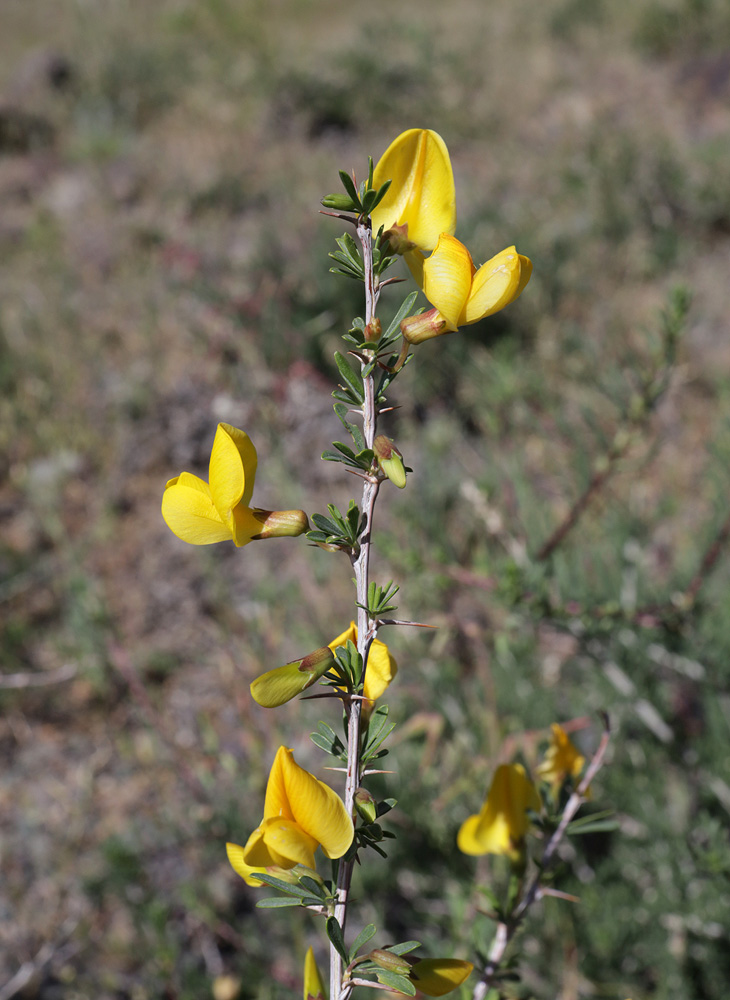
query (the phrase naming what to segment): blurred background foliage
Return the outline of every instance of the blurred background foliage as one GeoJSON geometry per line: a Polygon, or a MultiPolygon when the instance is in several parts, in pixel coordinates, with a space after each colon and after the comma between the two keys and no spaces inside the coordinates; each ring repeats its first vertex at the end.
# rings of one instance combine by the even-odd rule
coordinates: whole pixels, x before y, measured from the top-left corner
{"type": "MultiPolygon", "coordinates": [[[[513,242],[535,262],[534,278],[519,303],[483,324],[422,346],[397,385],[387,429],[415,470],[403,495],[387,490],[380,508],[375,577],[401,582],[401,614],[438,625],[438,632],[384,634],[401,667],[390,701],[397,727],[382,790],[399,798],[389,864],[374,858],[359,873],[352,927],[374,919],[388,940],[416,937],[437,954],[485,950],[491,933],[471,861],[453,850],[457,825],[479,806],[496,763],[514,754],[534,765],[551,721],[568,722],[586,753],[596,747],[596,710],[608,709],[615,727],[611,761],[596,783],[592,808],[615,807],[621,828],[568,843],[557,884],[581,899],[540,904],[521,936],[523,981],[504,985],[512,997],[721,1000],[729,983],[730,637],[727,545],[730,370],[727,273],[730,260],[730,17],[726,0],[467,0],[353,4],[291,0],[3,0],[0,57],[0,489],[1,823],[0,996],[51,998],[280,998],[298,995],[305,946],[323,947],[312,917],[255,912],[255,895],[227,867],[223,841],[243,841],[259,820],[269,762],[282,741],[311,769],[322,761],[305,736],[325,710],[310,701],[269,713],[251,707],[249,679],[341,633],[353,614],[348,564],[299,542],[197,550],[175,540],[158,516],[163,483],[184,468],[203,474],[218,419],[246,428],[260,450],[256,504],[322,510],[329,500],[345,507],[356,486],[316,457],[339,434],[330,399],[338,338],[361,307],[356,285],[328,274],[326,254],[340,230],[317,213],[320,196],[337,188],[337,167],[362,169],[405,127],[434,127],[448,141],[457,179],[459,234],[480,262],[513,242]]],[[[503,878],[499,864],[477,863],[479,878],[503,878]]],[[[383,296],[384,316],[400,303],[398,288],[383,296]]]]}

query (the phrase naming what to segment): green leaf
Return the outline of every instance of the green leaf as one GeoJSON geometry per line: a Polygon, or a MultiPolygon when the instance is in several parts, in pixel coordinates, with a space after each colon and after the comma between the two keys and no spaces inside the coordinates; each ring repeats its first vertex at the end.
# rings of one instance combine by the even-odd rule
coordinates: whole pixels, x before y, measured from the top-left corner
{"type": "Polygon", "coordinates": [[[326,922],[326,931],[329,939],[345,963],[349,964],[350,960],[345,943],[343,932],[341,927],[337,920],[334,916],[330,916],[326,922]]]}
{"type": "Polygon", "coordinates": [[[333,408],[341,422],[351,435],[356,448],[360,452],[366,449],[366,444],[362,433],[359,427],[352,423],[347,418],[347,408],[341,403],[335,403],[333,408]]]}
{"type": "Polygon", "coordinates": [[[416,992],[416,987],[410,979],[397,973],[382,969],[377,969],[376,975],[379,982],[403,994],[410,996],[415,996],[416,992]]]}
{"type": "Polygon", "coordinates": [[[364,392],[362,378],[359,372],[356,373],[348,361],[341,353],[336,351],[334,356],[339,371],[346,385],[361,404],[364,400],[364,392]]]}
{"type": "Polygon", "coordinates": [[[268,897],[257,901],[256,906],[258,908],[282,908],[302,905],[301,904],[301,900],[297,898],[268,897]]]}
{"type": "Polygon", "coordinates": [[[374,936],[377,931],[377,926],[371,923],[363,928],[354,941],[350,953],[350,962],[354,959],[361,948],[374,936]]]}
{"type": "Polygon", "coordinates": [[[307,889],[310,893],[321,901],[326,897],[322,886],[310,876],[303,875],[299,878],[299,882],[302,888],[307,889]]]}
{"type": "Polygon", "coordinates": [[[339,170],[339,175],[344,188],[351,199],[359,208],[360,206],[360,200],[354,182],[348,173],[343,170],[339,170]]]}
{"type": "Polygon", "coordinates": [[[569,824],[566,831],[570,836],[607,832],[612,832],[619,829],[620,823],[615,819],[605,819],[592,822],[586,822],[581,825],[569,824]]]}
{"type": "Polygon", "coordinates": [[[413,940],[409,940],[395,945],[388,946],[385,950],[392,952],[392,953],[400,956],[410,952],[421,946],[421,942],[413,940]]]}
{"type": "Polygon", "coordinates": [[[393,319],[384,333],[381,340],[386,340],[391,338],[396,334],[400,334],[400,322],[410,314],[418,295],[417,291],[409,294],[404,300],[393,319]]]}

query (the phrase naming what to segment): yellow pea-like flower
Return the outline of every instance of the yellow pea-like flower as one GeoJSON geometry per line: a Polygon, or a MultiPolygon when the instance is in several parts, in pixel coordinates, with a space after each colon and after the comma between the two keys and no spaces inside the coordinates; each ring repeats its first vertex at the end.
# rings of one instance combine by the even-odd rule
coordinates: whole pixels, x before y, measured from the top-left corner
{"type": "Polygon", "coordinates": [[[551,739],[543,761],[536,767],[536,774],[545,782],[551,786],[551,793],[555,799],[567,777],[577,778],[581,773],[585,764],[585,758],[577,749],[564,729],[558,723],[552,723],[551,728],[551,739]]]}
{"type": "Polygon", "coordinates": [[[477,269],[468,249],[453,236],[443,232],[433,253],[427,259],[421,254],[413,254],[421,269],[411,268],[417,280],[434,309],[420,315],[406,318],[401,324],[402,335],[409,343],[416,344],[440,335],[455,331],[461,326],[475,323],[503,309],[517,298],[528,284],[532,271],[531,261],[512,246],[505,249],[477,269]]]}
{"type": "MultiPolygon", "coordinates": [[[[386,644],[376,638],[370,646],[368,655],[363,694],[365,699],[364,710],[372,710],[375,701],[382,696],[397,673],[398,667],[386,644]]],[[[356,623],[352,621],[349,627],[328,645],[334,653],[339,646],[346,646],[348,639],[357,644],[358,635],[356,623]]]]}
{"type": "Polygon", "coordinates": [[[390,179],[391,184],[380,204],[376,206],[371,215],[373,231],[377,232],[382,225],[386,231],[394,231],[394,244],[404,251],[414,250],[429,251],[434,249],[442,233],[454,234],[456,224],[455,188],[452,168],[447,148],[441,136],[432,130],[422,129],[411,129],[404,132],[393,141],[374,168],[373,183],[376,189],[390,179]]]}
{"type": "Polygon", "coordinates": [[[455,959],[438,958],[421,960],[413,965],[409,973],[409,977],[419,991],[429,996],[444,996],[457,988],[466,980],[473,970],[473,964],[469,962],[455,959]]]}
{"type": "Polygon", "coordinates": [[[256,869],[262,871],[273,866],[289,870],[296,865],[314,868],[314,853],[319,845],[328,858],[340,858],[350,846],[354,833],[352,820],[339,796],[331,788],[295,763],[291,749],[279,747],[268,779],[262,823],[249,837],[245,847],[231,850],[229,845],[228,855],[235,870],[247,880],[255,877],[256,869]]]}
{"type": "Polygon", "coordinates": [[[326,1000],[326,993],[324,984],[318,969],[313,950],[310,946],[306,953],[304,968],[304,981],[303,1000],[326,1000]]]}
{"type": "Polygon", "coordinates": [[[470,855],[495,854],[504,854],[515,860],[522,856],[524,839],[529,827],[528,809],[537,812],[541,809],[541,801],[537,791],[520,764],[499,765],[496,771],[485,802],[479,814],[470,816],[461,826],[457,839],[458,848],[464,853],[470,855]]]}
{"type": "Polygon", "coordinates": [[[299,535],[309,528],[307,515],[302,510],[268,511],[250,507],[257,465],[256,449],[245,432],[225,423],[219,423],[210,457],[208,482],[186,471],[167,482],[162,502],[162,516],[174,534],[190,544],[203,545],[232,540],[239,548],[254,539],[299,535]]]}

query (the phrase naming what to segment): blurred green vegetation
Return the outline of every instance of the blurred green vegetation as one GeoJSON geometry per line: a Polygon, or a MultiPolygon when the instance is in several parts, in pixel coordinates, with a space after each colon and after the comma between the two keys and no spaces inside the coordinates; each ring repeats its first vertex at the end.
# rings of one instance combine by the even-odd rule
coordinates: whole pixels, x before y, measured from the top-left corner
{"type": "MultiPolygon", "coordinates": [[[[1,801],[0,981],[38,958],[24,995],[42,998],[201,998],[232,975],[242,999],[298,996],[303,952],[321,930],[309,915],[255,912],[256,896],[228,868],[222,844],[245,839],[260,817],[268,766],[283,741],[313,770],[322,763],[305,736],[325,714],[315,701],[268,714],[251,707],[247,681],[343,631],[355,608],[345,561],[297,543],[190,549],[169,535],[157,512],[163,483],[184,468],[202,473],[218,419],[245,427],[260,450],[256,504],[344,508],[356,487],[316,457],[340,433],[329,400],[340,333],[361,309],[357,286],[327,273],[337,226],[316,213],[341,168],[363,170],[404,127],[426,126],[444,134],[456,169],[460,236],[480,261],[513,242],[535,262],[534,279],[517,305],[482,324],[422,346],[396,386],[388,428],[414,471],[402,496],[387,493],[378,512],[375,579],[399,581],[402,614],[440,626],[437,633],[384,633],[402,668],[392,689],[393,751],[381,791],[398,799],[390,859],[358,870],[352,928],[373,919],[388,940],[418,937],[432,953],[485,951],[491,928],[475,889],[475,863],[454,851],[455,829],[479,805],[502,751],[534,764],[550,722],[576,720],[581,748],[595,748],[598,710],[609,710],[614,731],[610,761],[595,784],[592,808],[614,807],[620,830],[571,840],[556,883],[581,903],[549,899],[535,909],[522,935],[522,982],[505,986],[506,997],[721,1000],[728,985],[730,730],[727,522],[730,373],[727,272],[730,231],[730,21],[725,0],[544,0],[371,3],[366,8],[291,0],[130,0],[96,5],[4,0],[0,51],[0,590],[1,671],[28,684],[0,689],[1,801]],[[547,558],[539,554],[597,475],[606,472],[572,530],[547,558]],[[675,352],[663,336],[680,287],[693,296],[675,352]],[[667,380],[650,407],[641,402],[653,377],[667,380]]],[[[398,288],[383,297],[384,317],[399,303],[398,288]]]]}

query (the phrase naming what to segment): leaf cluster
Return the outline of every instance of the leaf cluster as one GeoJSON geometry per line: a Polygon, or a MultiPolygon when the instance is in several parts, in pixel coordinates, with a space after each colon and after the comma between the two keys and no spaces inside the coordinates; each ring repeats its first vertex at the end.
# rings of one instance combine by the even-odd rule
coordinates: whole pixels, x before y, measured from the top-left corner
{"type": "Polygon", "coordinates": [[[390,603],[400,589],[391,579],[383,588],[374,581],[369,582],[367,597],[367,605],[358,604],[359,607],[363,607],[368,613],[369,619],[377,619],[383,615],[395,612],[397,609],[397,605],[390,603]]]}
{"type": "Polygon", "coordinates": [[[343,212],[353,212],[361,216],[369,216],[385,195],[390,187],[391,181],[387,180],[377,189],[373,187],[374,171],[373,159],[369,156],[368,163],[368,178],[356,188],[356,181],[344,170],[339,170],[339,175],[345,194],[331,194],[322,199],[322,203],[325,208],[343,212]]]}
{"type": "MultiPolygon", "coordinates": [[[[256,903],[257,908],[283,908],[296,906],[313,907],[328,909],[334,904],[335,890],[332,882],[322,880],[307,868],[304,872],[296,875],[297,880],[296,884],[280,879],[266,873],[257,873],[256,877],[262,882],[279,891],[282,896],[266,897],[256,903]]],[[[292,869],[292,873],[296,873],[296,869],[292,869]]]]}
{"type": "Polygon", "coordinates": [[[316,513],[311,516],[316,528],[306,533],[308,541],[318,544],[324,544],[354,551],[358,549],[360,537],[366,526],[366,518],[360,515],[360,510],[355,501],[351,499],[346,515],[342,514],[335,505],[328,504],[329,517],[316,513]]]}

